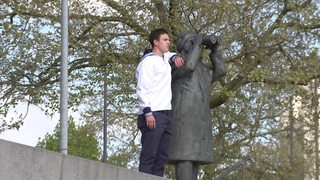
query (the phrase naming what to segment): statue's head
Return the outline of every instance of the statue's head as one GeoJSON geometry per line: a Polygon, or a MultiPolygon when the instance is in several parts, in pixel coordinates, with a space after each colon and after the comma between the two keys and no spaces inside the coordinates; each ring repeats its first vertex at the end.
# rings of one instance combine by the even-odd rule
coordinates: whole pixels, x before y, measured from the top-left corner
{"type": "Polygon", "coordinates": [[[192,42],[197,35],[197,34],[191,31],[184,31],[180,33],[177,38],[176,43],[176,47],[178,51],[178,52],[182,52],[182,50],[186,51],[188,52],[192,47],[192,42]]]}

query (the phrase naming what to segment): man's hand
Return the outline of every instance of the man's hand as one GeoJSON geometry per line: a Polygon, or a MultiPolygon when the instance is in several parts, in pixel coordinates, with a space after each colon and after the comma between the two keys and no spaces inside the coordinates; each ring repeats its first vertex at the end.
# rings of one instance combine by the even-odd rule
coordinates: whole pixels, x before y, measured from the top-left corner
{"type": "Polygon", "coordinates": [[[183,58],[179,56],[177,56],[174,61],[175,66],[179,68],[183,66],[184,62],[183,58]]]}
{"type": "Polygon", "coordinates": [[[151,116],[147,116],[146,119],[146,123],[147,127],[151,129],[155,129],[156,127],[156,123],[155,119],[153,115],[149,115],[151,116]]]}

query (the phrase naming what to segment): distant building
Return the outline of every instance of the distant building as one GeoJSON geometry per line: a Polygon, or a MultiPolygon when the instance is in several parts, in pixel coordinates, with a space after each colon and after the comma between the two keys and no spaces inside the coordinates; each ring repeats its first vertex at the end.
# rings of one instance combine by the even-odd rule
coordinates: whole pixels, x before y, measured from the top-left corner
{"type": "Polygon", "coordinates": [[[299,179],[310,180],[319,179],[320,164],[319,153],[319,107],[319,96],[320,88],[313,83],[313,85],[305,86],[301,87],[300,95],[294,95],[282,102],[288,107],[286,111],[281,114],[281,126],[284,131],[280,136],[279,159],[280,165],[278,166],[284,169],[282,171],[284,176],[290,179],[299,179]],[[317,97],[317,101],[315,101],[315,97],[317,97]],[[316,166],[317,162],[319,166],[316,166]]]}

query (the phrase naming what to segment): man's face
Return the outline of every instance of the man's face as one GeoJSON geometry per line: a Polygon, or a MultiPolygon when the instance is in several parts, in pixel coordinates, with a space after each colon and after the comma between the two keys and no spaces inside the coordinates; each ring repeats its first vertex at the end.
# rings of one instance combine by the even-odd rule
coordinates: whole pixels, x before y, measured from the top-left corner
{"type": "Polygon", "coordinates": [[[170,42],[168,34],[162,34],[159,39],[159,41],[157,40],[155,40],[155,44],[162,53],[165,53],[169,51],[170,46],[170,42]]]}

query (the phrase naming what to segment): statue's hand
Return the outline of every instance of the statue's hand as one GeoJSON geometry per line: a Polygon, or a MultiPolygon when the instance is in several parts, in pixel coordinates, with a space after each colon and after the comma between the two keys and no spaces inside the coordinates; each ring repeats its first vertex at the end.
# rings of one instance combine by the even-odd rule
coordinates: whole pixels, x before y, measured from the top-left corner
{"type": "Polygon", "coordinates": [[[205,35],[203,39],[203,40],[202,44],[206,46],[207,49],[211,49],[211,51],[215,51],[217,50],[218,46],[222,44],[222,40],[221,39],[219,36],[211,35],[205,35]]]}

